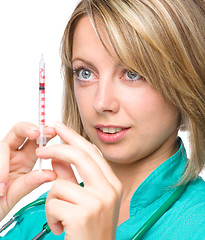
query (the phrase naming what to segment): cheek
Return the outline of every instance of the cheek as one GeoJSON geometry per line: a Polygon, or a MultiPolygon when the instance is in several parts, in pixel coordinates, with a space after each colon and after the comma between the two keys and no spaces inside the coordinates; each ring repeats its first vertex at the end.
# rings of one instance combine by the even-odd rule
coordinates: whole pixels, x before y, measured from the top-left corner
{"type": "Polygon", "coordinates": [[[92,103],[92,99],[91,95],[87,92],[86,91],[82,91],[77,87],[76,86],[74,90],[75,92],[75,98],[77,103],[78,109],[83,123],[84,122],[85,122],[87,117],[91,116],[90,115],[92,103]]]}
{"type": "Polygon", "coordinates": [[[178,125],[179,115],[178,109],[170,102],[157,92],[154,92],[145,106],[148,109],[150,109],[150,111],[148,111],[148,117],[155,119],[161,124],[170,125],[174,125],[174,126],[178,125]]]}
{"type": "Polygon", "coordinates": [[[136,122],[136,127],[141,128],[142,131],[147,132],[147,134],[151,134],[155,131],[160,131],[161,129],[174,130],[178,127],[179,119],[179,113],[176,107],[172,103],[168,101],[161,95],[155,90],[151,87],[142,89],[137,95],[133,95],[132,94],[133,98],[129,97],[129,102],[126,103],[127,107],[127,113],[130,114],[132,113],[132,118],[136,122]]]}

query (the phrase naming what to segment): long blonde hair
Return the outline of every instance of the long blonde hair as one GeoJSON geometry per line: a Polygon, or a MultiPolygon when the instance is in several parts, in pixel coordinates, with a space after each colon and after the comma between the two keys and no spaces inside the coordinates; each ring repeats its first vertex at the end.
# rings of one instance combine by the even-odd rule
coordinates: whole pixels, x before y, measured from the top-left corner
{"type": "Polygon", "coordinates": [[[194,179],[204,167],[205,159],[205,50],[205,0],[84,0],[79,3],[66,27],[62,41],[62,65],[65,76],[64,101],[63,110],[63,119],[64,123],[75,129],[79,133],[88,139],[81,122],[74,94],[73,86],[72,65],[72,51],[73,33],[78,20],[84,16],[88,16],[92,22],[99,37],[108,52],[108,49],[99,31],[97,22],[103,24],[105,32],[121,63],[129,69],[134,71],[145,77],[163,96],[174,104],[180,111],[182,122],[180,127],[189,131],[190,140],[191,156],[187,163],[186,169],[182,178],[182,182],[194,179]]]}

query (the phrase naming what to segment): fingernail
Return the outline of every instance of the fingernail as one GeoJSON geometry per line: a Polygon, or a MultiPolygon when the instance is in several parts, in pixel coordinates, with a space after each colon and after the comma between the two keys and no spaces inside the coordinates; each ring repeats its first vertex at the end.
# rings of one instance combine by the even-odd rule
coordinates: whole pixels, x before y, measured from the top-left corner
{"type": "Polygon", "coordinates": [[[30,130],[30,134],[39,133],[39,129],[36,127],[32,127],[30,130]]]}
{"type": "Polygon", "coordinates": [[[6,187],[5,183],[0,183],[0,196],[4,196],[5,190],[5,185],[6,187]]]}
{"type": "Polygon", "coordinates": [[[53,131],[54,129],[54,127],[46,126],[46,128],[45,129],[49,131],[53,131]]]}

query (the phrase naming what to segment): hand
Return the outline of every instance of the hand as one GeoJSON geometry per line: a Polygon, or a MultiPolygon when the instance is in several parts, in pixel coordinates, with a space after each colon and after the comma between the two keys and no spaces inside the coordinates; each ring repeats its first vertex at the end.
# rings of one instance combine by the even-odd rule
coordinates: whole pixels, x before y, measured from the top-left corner
{"type": "MultiPolygon", "coordinates": [[[[17,124],[13,127],[2,141],[0,141],[0,220],[4,218],[14,205],[23,197],[34,189],[39,186],[44,182],[53,181],[56,177],[55,173],[51,171],[43,171],[40,173],[37,171],[31,171],[37,159],[35,151],[38,146],[36,143],[36,140],[40,135],[39,129],[34,124],[22,122],[17,124]]],[[[54,137],[56,134],[54,128],[45,128],[45,134],[54,137]]]]}
{"type": "Polygon", "coordinates": [[[115,239],[115,235],[118,219],[121,198],[122,196],[122,188],[121,184],[113,172],[108,164],[98,151],[96,147],[75,132],[71,129],[62,124],[58,123],[55,128],[57,133],[61,138],[65,144],[51,146],[39,149],[37,149],[37,156],[44,158],[51,158],[55,161],[53,167],[55,172],[55,164],[57,163],[58,168],[56,172],[57,176],[57,179],[54,184],[48,195],[46,203],[46,212],[48,224],[54,234],[61,234],[64,228],[65,234],[65,238],[70,240],[74,239],[95,240],[105,239],[108,240],[115,239]],[[83,180],[85,186],[83,187],[78,185],[69,166],[70,164],[74,164],[83,180]],[[67,169],[65,166],[60,168],[61,163],[67,164],[67,169]]]}

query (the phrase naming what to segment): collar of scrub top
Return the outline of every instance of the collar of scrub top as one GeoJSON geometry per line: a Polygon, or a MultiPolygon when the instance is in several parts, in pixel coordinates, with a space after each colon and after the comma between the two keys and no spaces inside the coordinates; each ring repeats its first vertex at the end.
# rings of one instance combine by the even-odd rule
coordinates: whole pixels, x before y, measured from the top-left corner
{"type": "MultiPolygon", "coordinates": [[[[149,175],[140,185],[136,190],[133,195],[130,202],[130,217],[135,216],[143,210],[154,203],[158,202],[163,204],[174,191],[177,185],[180,185],[179,182],[186,167],[187,161],[187,157],[185,148],[181,138],[178,138],[178,151],[169,158],[164,162],[149,175]]],[[[155,207],[157,208],[159,206],[159,205],[155,207]]]]}

